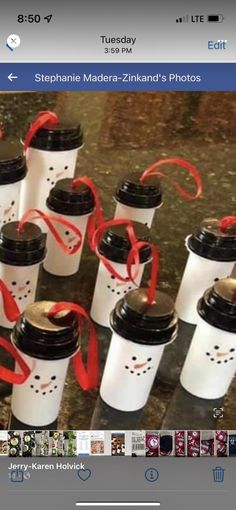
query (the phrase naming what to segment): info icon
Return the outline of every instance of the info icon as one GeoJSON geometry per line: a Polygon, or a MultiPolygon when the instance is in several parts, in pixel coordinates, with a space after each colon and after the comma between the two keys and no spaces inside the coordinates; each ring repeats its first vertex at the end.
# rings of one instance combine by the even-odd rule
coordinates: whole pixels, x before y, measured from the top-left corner
{"type": "Polygon", "coordinates": [[[156,482],[159,478],[159,473],[157,469],[153,468],[148,468],[145,472],[145,477],[148,482],[156,482]]]}

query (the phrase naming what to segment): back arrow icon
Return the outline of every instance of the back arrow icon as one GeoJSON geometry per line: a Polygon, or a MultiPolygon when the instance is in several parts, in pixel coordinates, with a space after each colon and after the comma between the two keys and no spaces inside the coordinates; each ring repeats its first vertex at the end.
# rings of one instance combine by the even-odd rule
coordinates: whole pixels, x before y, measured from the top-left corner
{"type": "Polygon", "coordinates": [[[12,83],[13,80],[18,78],[18,76],[14,76],[11,72],[8,76],[8,78],[12,83]]]}

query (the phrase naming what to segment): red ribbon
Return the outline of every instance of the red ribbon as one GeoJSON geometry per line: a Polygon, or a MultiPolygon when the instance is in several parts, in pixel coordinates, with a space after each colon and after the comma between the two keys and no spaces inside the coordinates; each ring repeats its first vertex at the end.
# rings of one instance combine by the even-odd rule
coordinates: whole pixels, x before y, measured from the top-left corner
{"type": "Polygon", "coordinates": [[[46,224],[57,242],[61,248],[67,255],[71,255],[76,253],[80,249],[82,241],[82,235],[80,231],[77,226],[73,224],[69,221],[59,216],[53,215],[47,215],[41,211],[37,209],[28,209],[25,213],[19,222],[18,227],[18,234],[21,235],[24,226],[27,221],[31,220],[42,219],[46,224]],[[65,244],[62,238],[56,229],[53,225],[53,223],[57,223],[67,227],[75,233],[79,239],[76,245],[71,249],[65,244]]]}
{"type": "Polygon", "coordinates": [[[30,127],[26,135],[24,143],[24,149],[27,150],[27,149],[30,145],[32,139],[40,128],[44,127],[49,127],[49,128],[53,127],[58,124],[59,120],[57,115],[53,112],[49,111],[41,111],[30,127]]]}
{"type": "Polygon", "coordinates": [[[68,302],[59,302],[52,306],[48,313],[48,317],[54,317],[58,313],[65,310],[76,312],[80,326],[80,330],[82,330],[84,323],[84,319],[88,322],[89,332],[87,358],[87,369],[85,366],[83,361],[81,348],[72,360],[74,370],[76,378],[83,390],[91,390],[97,388],[99,383],[99,355],[98,340],[95,328],[87,313],[84,308],[76,304],[68,302]]]}
{"type": "Polygon", "coordinates": [[[20,311],[15,300],[11,294],[8,288],[5,283],[1,280],[0,281],[0,291],[2,295],[3,304],[4,310],[5,315],[9,321],[14,322],[17,320],[20,314],[20,311]]]}
{"type": "Polygon", "coordinates": [[[189,162],[183,159],[172,158],[170,159],[166,159],[160,160],[154,163],[147,168],[143,173],[140,180],[143,183],[147,178],[151,176],[162,177],[166,179],[171,183],[181,196],[187,200],[195,200],[202,195],[202,182],[201,177],[199,172],[195,166],[189,162]],[[176,181],[167,175],[161,172],[156,172],[155,170],[160,167],[167,164],[174,164],[186,169],[193,178],[197,188],[196,194],[192,195],[188,192],[176,181]]]}
{"type": "Polygon", "coordinates": [[[23,384],[29,376],[31,372],[30,368],[28,366],[22,358],[14,346],[10,342],[3,338],[0,338],[0,345],[5,351],[9,352],[18,364],[22,371],[22,373],[17,373],[6,368],[7,367],[0,366],[0,379],[8,383],[17,384],[23,384]]]}
{"type": "Polygon", "coordinates": [[[96,229],[105,222],[104,218],[100,199],[98,190],[92,179],[86,176],[78,178],[75,178],[72,183],[72,188],[76,188],[82,184],[84,184],[89,187],[89,188],[93,194],[95,203],[95,208],[94,212],[90,216],[88,222],[88,230],[87,228],[88,235],[88,239],[90,247],[92,247],[92,239],[96,229]]]}
{"type": "Polygon", "coordinates": [[[3,140],[4,138],[5,132],[4,134],[4,129],[0,127],[0,140],[3,140]]]}
{"type": "Polygon", "coordinates": [[[226,232],[228,228],[233,225],[236,224],[236,216],[228,216],[223,218],[222,218],[219,223],[220,229],[224,232],[225,230],[226,232]]]}
{"type": "Polygon", "coordinates": [[[110,274],[120,281],[125,283],[130,281],[135,285],[137,285],[135,281],[139,273],[140,267],[140,249],[147,247],[151,248],[152,258],[152,264],[150,284],[148,292],[148,303],[151,304],[155,297],[158,278],[159,262],[159,253],[157,247],[148,242],[136,240],[133,223],[131,220],[125,219],[117,219],[115,220],[111,220],[104,223],[95,231],[92,241],[92,249],[106,268],[110,274]],[[124,277],[117,272],[109,260],[100,253],[98,247],[104,232],[107,228],[117,225],[127,225],[127,230],[131,246],[126,265],[127,269],[127,277],[124,277]]]}

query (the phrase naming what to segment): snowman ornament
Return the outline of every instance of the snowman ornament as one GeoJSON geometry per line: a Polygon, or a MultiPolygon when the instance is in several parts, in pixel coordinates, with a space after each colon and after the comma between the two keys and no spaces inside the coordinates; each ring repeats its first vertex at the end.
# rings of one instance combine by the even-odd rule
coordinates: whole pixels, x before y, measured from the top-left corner
{"type": "Polygon", "coordinates": [[[236,368],[236,280],[231,277],[220,280],[204,293],[203,297],[198,301],[198,322],[183,368],[180,379],[182,386],[190,393],[198,397],[208,399],[217,399],[222,397],[226,394],[235,374],[236,368]]]}

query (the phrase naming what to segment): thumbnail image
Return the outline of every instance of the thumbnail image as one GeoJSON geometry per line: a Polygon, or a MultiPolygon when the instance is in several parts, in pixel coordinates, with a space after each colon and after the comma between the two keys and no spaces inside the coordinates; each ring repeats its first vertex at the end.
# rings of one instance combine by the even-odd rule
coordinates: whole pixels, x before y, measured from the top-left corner
{"type": "Polygon", "coordinates": [[[215,446],[216,456],[219,457],[227,457],[229,452],[228,445],[228,432],[226,431],[215,431],[215,446]]]}
{"type": "Polygon", "coordinates": [[[13,431],[9,431],[8,434],[8,451],[9,457],[20,457],[22,454],[22,434],[21,432],[13,431]]]}
{"type": "Polygon", "coordinates": [[[90,455],[90,431],[78,431],[77,434],[77,455],[84,456],[90,455]]]}
{"type": "Polygon", "coordinates": [[[104,431],[91,431],[90,434],[90,441],[91,455],[104,455],[104,431]]]}
{"type": "Polygon", "coordinates": [[[215,449],[214,446],[214,431],[201,431],[200,451],[200,456],[203,457],[210,456],[214,456],[215,449]]]}
{"type": "Polygon", "coordinates": [[[7,431],[0,431],[0,456],[3,456],[8,455],[8,435],[7,431]]]}
{"type": "Polygon", "coordinates": [[[49,431],[35,431],[35,456],[40,457],[45,457],[49,456],[49,431]]]}
{"type": "Polygon", "coordinates": [[[112,432],[111,437],[111,455],[114,456],[124,456],[125,454],[125,433],[121,432],[112,432]]]}
{"type": "Polygon", "coordinates": [[[173,431],[160,431],[160,448],[159,450],[160,456],[169,456],[173,455],[174,452],[173,451],[174,444],[173,439],[173,431]]]}
{"type": "Polygon", "coordinates": [[[236,430],[229,432],[229,456],[236,456],[236,430]]]}
{"type": "Polygon", "coordinates": [[[76,433],[73,431],[64,431],[63,436],[63,450],[64,456],[69,457],[71,457],[76,456],[77,452],[77,440],[76,433]]]}
{"type": "Polygon", "coordinates": [[[187,434],[187,456],[190,457],[199,457],[200,455],[200,431],[188,431],[187,434]]]}
{"type": "Polygon", "coordinates": [[[159,456],[159,452],[160,440],[159,432],[155,431],[147,431],[146,434],[146,456],[149,457],[157,457],[159,456]]]}
{"type": "Polygon", "coordinates": [[[146,456],[145,455],[146,450],[146,446],[145,439],[146,439],[145,435],[145,431],[141,430],[137,430],[139,431],[132,431],[131,436],[131,453],[132,457],[146,456]]]}
{"type": "Polygon", "coordinates": [[[50,431],[49,434],[49,456],[62,457],[64,452],[63,449],[63,444],[64,438],[63,431],[50,431]]]}
{"type": "Polygon", "coordinates": [[[22,445],[22,456],[25,457],[31,457],[35,455],[35,449],[36,445],[35,440],[35,432],[33,431],[26,431],[28,432],[23,432],[22,445]]]}
{"type": "Polygon", "coordinates": [[[178,457],[182,457],[186,456],[186,431],[184,430],[179,430],[175,431],[175,456],[178,457]]]}

